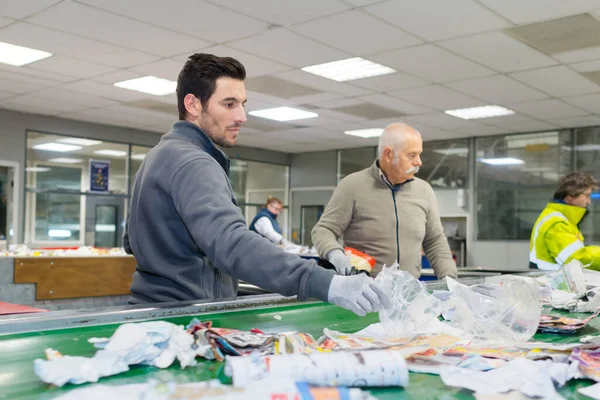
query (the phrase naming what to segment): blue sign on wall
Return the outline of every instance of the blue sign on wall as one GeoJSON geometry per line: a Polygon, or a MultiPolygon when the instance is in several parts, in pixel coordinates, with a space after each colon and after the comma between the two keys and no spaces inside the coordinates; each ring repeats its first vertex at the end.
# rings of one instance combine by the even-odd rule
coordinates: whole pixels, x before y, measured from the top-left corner
{"type": "Polygon", "coordinates": [[[98,192],[109,192],[109,177],[110,161],[102,161],[90,160],[90,190],[98,192]]]}

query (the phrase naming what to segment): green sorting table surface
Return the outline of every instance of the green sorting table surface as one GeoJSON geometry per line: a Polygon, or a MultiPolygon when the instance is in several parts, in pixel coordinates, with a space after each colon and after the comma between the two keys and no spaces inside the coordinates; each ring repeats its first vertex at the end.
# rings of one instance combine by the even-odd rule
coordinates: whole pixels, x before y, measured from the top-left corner
{"type": "MultiPolygon", "coordinates": [[[[87,340],[92,337],[110,337],[120,324],[105,325],[0,336],[0,399],[48,399],[80,386],[70,385],[58,388],[42,383],[33,372],[33,361],[37,358],[43,358],[45,348],[52,348],[66,355],[92,357],[96,350],[87,340]]],[[[201,320],[212,320],[215,326],[248,330],[255,327],[267,332],[301,331],[311,333],[316,339],[320,336],[324,327],[348,333],[357,331],[378,320],[377,313],[361,318],[338,307],[322,303],[288,305],[257,309],[225,312],[198,316],[201,320]],[[273,317],[277,315],[281,316],[280,320],[273,317]]],[[[202,361],[196,366],[181,370],[177,361],[170,368],[162,370],[154,367],[142,366],[132,366],[130,371],[100,380],[103,384],[122,384],[143,382],[150,378],[166,381],[189,382],[217,378],[229,383],[223,372],[223,364],[212,361],[202,361]]],[[[372,394],[381,399],[473,399],[470,391],[446,387],[438,376],[411,373],[409,386],[405,389],[395,388],[373,389],[372,394]]],[[[587,326],[579,331],[577,336],[565,336],[544,334],[536,335],[535,340],[566,343],[577,341],[580,336],[597,334],[600,330],[600,318],[596,318],[587,326]]],[[[575,390],[594,383],[588,380],[576,380],[569,383],[559,391],[566,399],[586,399],[575,390]]],[[[186,325],[192,318],[188,316],[163,319],[176,324],[186,325]]],[[[581,319],[585,314],[572,314],[581,319]]]]}

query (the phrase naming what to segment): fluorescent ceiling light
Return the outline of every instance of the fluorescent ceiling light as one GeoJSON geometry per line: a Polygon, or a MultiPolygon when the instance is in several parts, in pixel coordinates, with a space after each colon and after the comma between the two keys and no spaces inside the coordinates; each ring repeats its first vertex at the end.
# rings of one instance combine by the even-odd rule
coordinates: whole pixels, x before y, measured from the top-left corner
{"type": "Polygon", "coordinates": [[[491,165],[517,165],[524,164],[524,161],[520,159],[512,158],[482,158],[478,161],[491,165]]]}
{"type": "Polygon", "coordinates": [[[575,146],[575,149],[578,151],[596,151],[600,150],[600,145],[598,144],[585,144],[583,145],[579,145],[575,146]]]}
{"type": "Polygon", "coordinates": [[[452,155],[465,156],[468,154],[469,150],[468,148],[450,148],[446,149],[434,149],[433,151],[440,154],[447,155],[452,155]]]}
{"type": "Polygon", "coordinates": [[[144,160],[144,159],[146,155],[147,154],[132,154],[131,159],[138,160],[144,160]]]}
{"type": "Polygon", "coordinates": [[[0,42],[0,63],[16,66],[21,66],[35,62],[49,57],[53,55],[52,53],[15,45],[4,42],[0,42]]]}
{"type": "Polygon", "coordinates": [[[53,158],[55,159],[50,159],[47,161],[57,163],[71,164],[74,164],[79,163],[83,161],[82,159],[70,158],[53,158]]]}
{"type": "Polygon", "coordinates": [[[362,58],[356,57],[327,63],[310,66],[302,68],[303,71],[307,72],[336,81],[341,82],[366,78],[395,73],[396,71],[390,67],[384,66],[362,58]]]}
{"type": "Polygon", "coordinates": [[[150,94],[160,96],[175,93],[177,84],[177,82],[164,79],[153,76],[147,76],[119,82],[114,84],[114,86],[118,87],[150,94]]]}
{"type": "Polygon", "coordinates": [[[27,167],[26,170],[28,172],[46,172],[51,170],[51,168],[45,167],[27,167]]]}
{"type": "Polygon", "coordinates": [[[101,141],[88,139],[80,138],[65,138],[57,140],[58,142],[65,143],[82,146],[90,146],[100,144],[103,142],[101,141]]]}
{"type": "Polygon", "coordinates": [[[82,149],[82,147],[75,145],[51,142],[49,143],[39,144],[33,146],[33,149],[60,152],[68,152],[82,149]]]}
{"type": "Polygon", "coordinates": [[[126,151],[122,151],[106,149],[104,150],[98,150],[93,152],[96,154],[118,157],[122,157],[127,155],[127,153],[126,151]]]}
{"type": "Polygon", "coordinates": [[[488,105],[486,106],[475,107],[460,109],[450,110],[446,110],[445,113],[449,115],[468,120],[472,119],[476,119],[493,117],[506,116],[514,114],[514,111],[505,108],[500,106],[494,105],[488,105]]]}
{"type": "Polygon", "coordinates": [[[289,121],[294,120],[311,118],[318,117],[318,114],[289,107],[279,107],[275,108],[252,111],[248,114],[258,117],[280,121],[289,121]]]}
{"type": "Polygon", "coordinates": [[[65,238],[71,237],[72,234],[70,230],[56,229],[50,229],[48,232],[48,236],[50,237],[54,237],[65,238]]]}
{"type": "Polygon", "coordinates": [[[379,137],[383,133],[384,129],[378,128],[369,128],[371,129],[352,130],[343,132],[345,133],[345,134],[364,138],[368,138],[379,137]]]}

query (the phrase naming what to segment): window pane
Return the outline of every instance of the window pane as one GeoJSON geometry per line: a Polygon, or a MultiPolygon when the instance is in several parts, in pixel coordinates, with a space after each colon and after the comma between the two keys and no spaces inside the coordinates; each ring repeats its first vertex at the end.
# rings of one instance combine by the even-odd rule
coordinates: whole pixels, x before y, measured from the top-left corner
{"type": "Polygon", "coordinates": [[[377,149],[373,147],[369,147],[367,148],[358,148],[354,149],[340,150],[338,154],[339,160],[338,182],[346,176],[352,173],[357,172],[370,166],[371,166],[377,157],[377,149]]]}
{"type": "Polygon", "coordinates": [[[490,137],[476,139],[477,158],[476,169],[476,183],[478,239],[489,240],[529,240],[533,224],[547,203],[551,199],[560,177],[571,170],[572,160],[570,146],[571,135],[568,131],[556,132],[490,137]]]}
{"type": "MultiPolygon", "coordinates": [[[[576,137],[575,156],[577,161],[576,170],[592,174],[600,183],[600,127],[577,129],[575,133],[576,137]]],[[[585,238],[585,243],[596,242],[600,242],[600,198],[593,196],[592,203],[589,208],[589,214],[579,226],[585,238]]]]}
{"type": "Polygon", "coordinates": [[[433,187],[442,188],[463,188],[467,187],[468,180],[469,158],[469,141],[467,139],[433,142],[425,142],[423,145],[423,151],[421,158],[423,164],[416,176],[430,183],[433,187]]]}
{"type": "Polygon", "coordinates": [[[79,241],[81,233],[80,217],[81,207],[81,196],[72,194],[46,193],[37,193],[35,196],[35,241],[79,241]]]}
{"type": "Polygon", "coordinates": [[[110,163],[108,189],[109,193],[122,194],[127,194],[127,178],[126,163],[129,146],[126,144],[49,134],[29,131],[27,135],[27,157],[28,187],[35,187],[35,175],[49,167],[76,166],[83,169],[83,182],[80,190],[86,192],[90,190],[90,175],[89,168],[90,160],[101,161],[106,161],[110,163]]]}

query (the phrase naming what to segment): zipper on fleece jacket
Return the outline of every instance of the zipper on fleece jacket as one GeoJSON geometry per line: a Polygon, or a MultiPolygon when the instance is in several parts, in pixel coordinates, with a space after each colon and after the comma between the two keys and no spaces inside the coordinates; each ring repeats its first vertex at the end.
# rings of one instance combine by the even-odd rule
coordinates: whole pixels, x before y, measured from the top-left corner
{"type": "Polygon", "coordinates": [[[391,190],[394,206],[395,215],[396,221],[396,234],[397,254],[397,261],[399,265],[400,263],[400,257],[399,236],[399,218],[397,208],[396,197],[395,195],[396,191],[392,188],[390,188],[391,190]]]}

